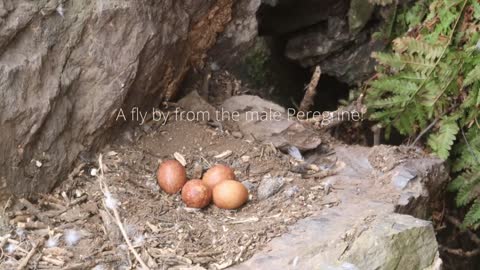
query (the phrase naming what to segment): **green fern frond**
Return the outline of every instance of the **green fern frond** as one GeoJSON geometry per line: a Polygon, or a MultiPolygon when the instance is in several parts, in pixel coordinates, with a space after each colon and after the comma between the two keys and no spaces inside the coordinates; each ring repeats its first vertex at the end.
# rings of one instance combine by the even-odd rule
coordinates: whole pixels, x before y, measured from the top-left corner
{"type": "MultiPolygon", "coordinates": [[[[393,39],[391,53],[380,52],[372,55],[378,62],[376,68],[377,76],[369,83],[365,100],[369,109],[370,119],[381,122],[385,127],[387,134],[394,127],[402,135],[415,136],[424,131],[427,145],[435,155],[445,160],[451,158],[452,168],[458,175],[448,188],[457,192],[456,201],[458,205],[471,207],[464,221],[466,225],[476,227],[480,225],[480,41],[480,2],[476,0],[419,0],[424,3],[416,5],[417,10],[408,16],[412,22],[417,19],[412,16],[415,12],[425,10],[416,25],[411,25],[407,35],[393,39]],[[426,128],[438,117],[442,118],[434,128],[426,128]],[[469,12],[467,16],[463,16],[465,9],[469,12]]],[[[396,21],[405,20],[407,15],[400,10],[396,21]]]]}
{"type": "Polygon", "coordinates": [[[417,40],[412,37],[406,36],[408,37],[402,37],[398,38],[393,41],[393,49],[398,53],[402,53],[406,52],[410,54],[418,54],[424,56],[428,60],[433,60],[438,58],[442,55],[445,44],[442,44],[442,46],[435,46],[419,40],[417,40]]]}
{"type": "Polygon", "coordinates": [[[463,85],[465,87],[470,85],[474,83],[475,82],[480,81],[480,64],[479,64],[467,74],[464,80],[463,85]]]}
{"type": "Polygon", "coordinates": [[[377,62],[381,65],[388,66],[393,68],[397,70],[401,70],[405,67],[405,63],[401,60],[400,56],[396,54],[392,54],[379,52],[374,52],[373,54],[372,52],[372,57],[377,60],[377,62]]]}
{"type": "Polygon", "coordinates": [[[449,185],[449,189],[459,192],[456,197],[456,202],[457,206],[466,206],[474,200],[478,198],[479,194],[472,191],[479,188],[480,188],[480,171],[466,171],[460,175],[449,185]]]}
{"type": "Polygon", "coordinates": [[[465,216],[464,221],[464,225],[474,227],[472,228],[477,229],[480,225],[480,199],[476,199],[465,216]]]}
{"type": "Polygon", "coordinates": [[[455,161],[453,163],[452,170],[455,172],[459,172],[466,169],[474,168],[480,166],[479,161],[480,163],[480,129],[475,125],[467,131],[465,135],[466,141],[464,139],[461,135],[461,142],[455,146],[454,153],[456,157],[455,161]]]}
{"type": "Polygon", "coordinates": [[[476,1],[473,1],[472,5],[474,9],[474,17],[476,20],[480,20],[480,3],[476,1]]]}
{"type": "Polygon", "coordinates": [[[457,117],[453,116],[447,117],[439,122],[440,127],[439,131],[430,135],[428,140],[428,144],[437,156],[445,160],[449,157],[450,151],[458,133],[460,129],[457,122],[457,117]]]}

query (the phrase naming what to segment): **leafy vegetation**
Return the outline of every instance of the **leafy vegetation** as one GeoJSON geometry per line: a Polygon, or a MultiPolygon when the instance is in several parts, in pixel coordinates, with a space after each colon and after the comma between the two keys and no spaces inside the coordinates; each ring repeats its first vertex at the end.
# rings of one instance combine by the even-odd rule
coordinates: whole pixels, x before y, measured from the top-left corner
{"type": "Polygon", "coordinates": [[[245,61],[247,74],[254,87],[263,87],[268,85],[271,74],[269,65],[270,57],[269,51],[265,47],[267,46],[264,41],[258,41],[255,45],[251,52],[246,56],[245,61]]]}
{"type": "Polygon", "coordinates": [[[417,141],[424,136],[429,149],[440,158],[451,161],[454,172],[458,175],[450,185],[450,190],[457,191],[457,206],[470,206],[464,221],[465,225],[476,228],[480,226],[480,124],[478,120],[480,104],[480,5],[478,0],[427,0],[417,2],[414,7],[395,16],[393,26],[404,23],[401,27],[409,29],[404,35],[393,40],[391,52],[377,52],[373,56],[378,62],[376,76],[369,82],[366,100],[371,113],[371,119],[381,122],[388,132],[393,128],[417,141]]]}

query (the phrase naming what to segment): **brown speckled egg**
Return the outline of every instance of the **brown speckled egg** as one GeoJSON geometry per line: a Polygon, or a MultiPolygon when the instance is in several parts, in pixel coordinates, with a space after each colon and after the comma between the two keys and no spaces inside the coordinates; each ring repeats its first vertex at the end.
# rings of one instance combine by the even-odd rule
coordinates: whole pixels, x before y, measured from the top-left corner
{"type": "Polygon", "coordinates": [[[162,163],[161,163],[158,169],[157,174],[157,181],[160,187],[164,191],[169,194],[174,194],[180,191],[187,181],[186,171],[184,167],[176,160],[168,160],[162,163]]]}
{"type": "Polygon", "coordinates": [[[216,206],[223,209],[236,209],[240,207],[247,202],[249,194],[247,188],[241,183],[237,181],[233,180],[224,180],[215,186],[213,190],[213,201],[216,206]]]}
{"type": "Polygon", "coordinates": [[[196,208],[203,208],[209,205],[211,201],[212,197],[212,193],[211,189],[204,184],[202,180],[196,179],[187,182],[182,189],[182,194],[181,192],[183,202],[185,203],[187,207],[196,208]]]}
{"type": "Polygon", "coordinates": [[[236,179],[235,176],[234,171],[229,167],[225,165],[221,164],[218,164],[207,170],[202,179],[206,185],[212,189],[219,183],[222,181],[227,180],[231,180],[236,179]]]}

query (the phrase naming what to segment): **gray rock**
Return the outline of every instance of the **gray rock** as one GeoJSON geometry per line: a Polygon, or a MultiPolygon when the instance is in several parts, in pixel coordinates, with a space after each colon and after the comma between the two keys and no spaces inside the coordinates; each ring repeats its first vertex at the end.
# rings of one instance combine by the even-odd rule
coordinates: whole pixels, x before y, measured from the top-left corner
{"type": "Polygon", "coordinates": [[[0,149],[0,204],[13,194],[20,196],[48,191],[65,176],[81,151],[88,151],[100,146],[109,138],[117,134],[111,131],[128,121],[117,117],[120,107],[124,110],[125,116],[129,118],[131,107],[138,106],[149,111],[163,100],[173,98],[191,63],[198,68],[205,53],[213,44],[217,35],[231,19],[233,0],[211,1],[166,0],[162,1],[104,1],[16,0],[12,1],[0,1],[0,128],[1,132],[0,149]],[[42,168],[33,168],[29,166],[32,160],[42,160],[42,168]],[[57,9],[62,2],[62,9],[57,9]]]}
{"type": "Polygon", "coordinates": [[[203,98],[199,94],[196,90],[194,90],[184,97],[177,102],[178,105],[188,112],[194,112],[196,116],[195,118],[200,122],[204,123],[208,121],[216,121],[216,109],[203,98]]]}
{"type": "Polygon", "coordinates": [[[356,32],[361,30],[371,18],[374,9],[374,5],[368,0],[351,0],[350,5],[348,16],[349,22],[349,28],[351,32],[356,32]]]}
{"type": "Polygon", "coordinates": [[[333,76],[346,83],[351,84],[361,81],[369,76],[373,72],[375,61],[370,56],[373,51],[381,50],[385,45],[383,41],[371,41],[369,37],[370,33],[366,31],[351,33],[346,20],[334,17],[330,19],[327,29],[322,28],[315,31],[301,32],[294,36],[288,41],[285,55],[290,59],[297,62],[303,67],[307,67],[319,65],[322,67],[322,73],[333,76]]]}
{"type": "Polygon", "coordinates": [[[285,179],[282,177],[273,177],[270,175],[266,175],[262,180],[259,186],[257,191],[257,195],[259,200],[263,200],[268,198],[275,194],[282,188],[285,183],[285,179]]]}
{"type": "Polygon", "coordinates": [[[403,167],[400,167],[395,171],[393,179],[392,178],[394,186],[400,189],[404,189],[410,181],[416,177],[416,173],[409,170],[403,167]]]}
{"type": "Polygon", "coordinates": [[[312,130],[308,129],[294,119],[288,116],[287,110],[273,102],[267,101],[257,96],[246,95],[232,97],[226,100],[222,105],[223,110],[231,115],[238,114],[238,119],[232,119],[227,122],[232,122],[241,132],[247,136],[252,136],[256,139],[268,143],[273,143],[277,148],[286,149],[291,146],[295,146],[301,151],[314,149],[321,144],[321,140],[318,134],[312,130]]]}
{"type": "Polygon", "coordinates": [[[267,4],[273,7],[277,5],[280,0],[262,0],[262,3],[267,4]]]}
{"type": "Polygon", "coordinates": [[[353,243],[344,260],[352,263],[360,269],[395,269],[399,266],[409,267],[407,269],[425,269],[432,266],[435,260],[439,260],[438,247],[435,236],[435,232],[431,223],[427,221],[420,220],[407,215],[392,214],[375,220],[369,229],[361,234],[353,243]]]}
{"type": "Polygon", "coordinates": [[[242,184],[247,188],[249,192],[253,192],[255,189],[255,185],[251,182],[247,180],[245,181],[243,181],[242,184]]]}
{"type": "Polygon", "coordinates": [[[347,165],[337,173],[324,181],[334,183],[333,186],[341,186],[342,190],[334,190],[321,199],[326,202],[335,201],[339,203],[330,208],[324,209],[290,227],[288,233],[274,239],[261,251],[245,262],[232,268],[236,270],[251,269],[317,269],[321,270],[366,269],[400,269],[438,270],[441,266],[435,234],[432,224],[413,216],[421,215],[425,219],[431,211],[432,199],[439,201],[437,197],[448,178],[442,160],[420,156],[405,160],[399,155],[398,165],[391,172],[382,174],[380,170],[371,165],[368,158],[371,153],[375,153],[375,149],[356,146],[339,146],[335,149],[335,159],[347,165]],[[385,185],[394,185],[394,171],[403,167],[417,174],[404,189],[386,188],[385,185]],[[399,207],[398,198],[409,198],[408,207],[399,207]],[[378,175],[382,175],[382,181],[377,180],[378,175]],[[404,214],[395,213],[401,210],[404,214]]]}
{"type": "Polygon", "coordinates": [[[337,16],[344,17],[348,10],[349,4],[349,0],[304,0],[300,1],[296,0],[279,0],[275,6],[266,6],[259,14],[262,28],[260,30],[266,35],[273,35],[284,34],[299,31],[304,28],[309,28],[327,21],[329,17],[333,17],[337,16]]]}
{"type": "Polygon", "coordinates": [[[290,187],[284,191],[284,195],[288,198],[290,198],[294,195],[299,192],[299,190],[298,186],[295,185],[295,186],[290,187]]]}

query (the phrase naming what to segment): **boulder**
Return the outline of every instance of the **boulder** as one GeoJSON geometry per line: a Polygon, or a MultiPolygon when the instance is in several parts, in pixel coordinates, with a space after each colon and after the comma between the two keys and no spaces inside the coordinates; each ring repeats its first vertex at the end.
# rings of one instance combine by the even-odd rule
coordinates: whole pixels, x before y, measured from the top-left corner
{"type": "Polygon", "coordinates": [[[12,195],[20,196],[49,191],[67,173],[79,154],[90,151],[115,134],[116,127],[123,125],[130,116],[130,110],[136,106],[149,110],[163,101],[173,99],[181,82],[191,66],[198,68],[202,66],[207,51],[215,42],[217,36],[231,19],[233,0],[189,1],[185,0],[139,1],[88,0],[82,1],[40,0],[0,0],[0,128],[1,132],[0,149],[0,202],[4,202],[12,195]],[[118,117],[121,108],[126,118],[118,117]]]}
{"type": "Polygon", "coordinates": [[[316,132],[306,127],[297,121],[295,117],[287,110],[279,105],[256,96],[250,95],[242,95],[229,98],[221,105],[220,118],[233,130],[238,129],[246,136],[265,143],[271,143],[278,148],[285,151],[292,145],[302,151],[311,150],[317,148],[321,143],[321,138],[316,132]]]}
{"type": "Polygon", "coordinates": [[[323,183],[331,186],[334,190],[322,198],[328,207],[298,222],[290,227],[288,233],[274,239],[261,251],[245,262],[232,268],[236,270],[251,269],[317,269],[321,270],[402,269],[427,270],[442,269],[434,229],[430,221],[422,220],[430,216],[435,206],[434,202],[448,179],[445,168],[441,160],[417,153],[412,149],[383,146],[371,148],[356,146],[336,146],[333,158],[346,165],[335,175],[323,179],[323,183]],[[409,207],[400,207],[404,196],[411,197],[409,207]],[[403,172],[401,178],[405,185],[399,186],[399,172],[403,172]]]}

